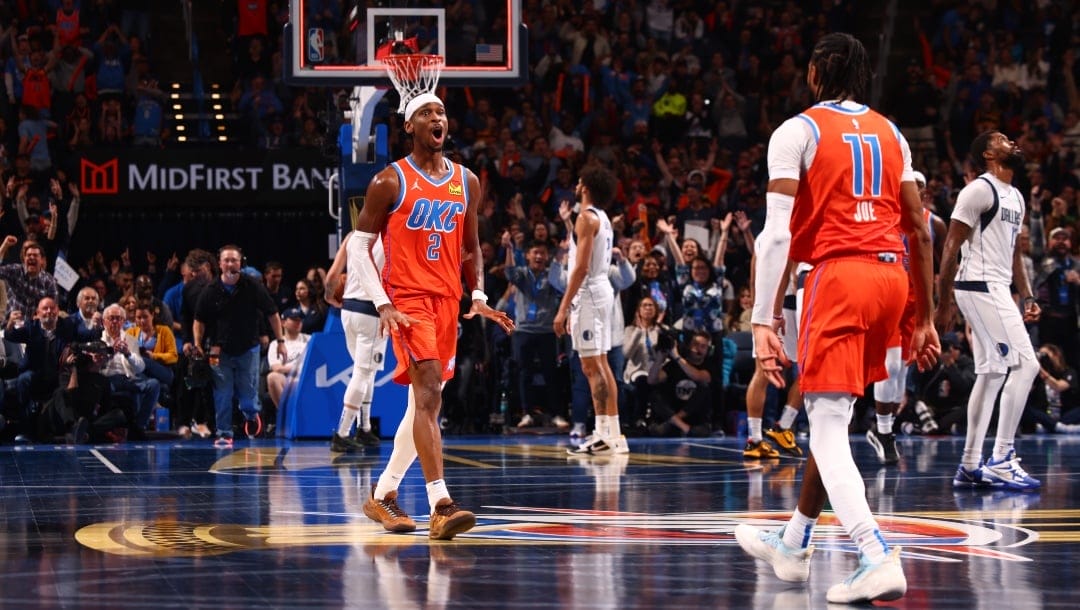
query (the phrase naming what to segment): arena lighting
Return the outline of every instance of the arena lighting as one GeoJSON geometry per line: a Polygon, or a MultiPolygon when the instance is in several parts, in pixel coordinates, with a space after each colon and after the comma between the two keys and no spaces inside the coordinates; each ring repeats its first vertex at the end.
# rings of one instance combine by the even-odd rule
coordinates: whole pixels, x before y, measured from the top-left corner
{"type": "Polygon", "coordinates": [[[173,99],[179,99],[179,94],[173,93],[174,94],[170,94],[170,98],[173,99]]]}
{"type": "Polygon", "coordinates": [[[176,128],[177,131],[185,131],[186,127],[187,126],[181,125],[177,125],[176,128]]]}
{"type": "Polygon", "coordinates": [[[227,136],[223,135],[219,135],[217,139],[221,142],[225,142],[228,140],[227,136]]]}
{"type": "Polygon", "coordinates": [[[212,93],[211,95],[211,99],[220,99],[220,94],[218,93],[212,93]]]}
{"type": "Polygon", "coordinates": [[[182,109],[182,105],[180,104],[174,104],[173,107],[174,110],[180,110],[182,109]]]}
{"type": "Polygon", "coordinates": [[[175,120],[182,120],[184,119],[184,115],[182,114],[177,114],[174,116],[175,120]]]}
{"type": "Polygon", "coordinates": [[[213,110],[221,110],[222,108],[221,104],[214,104],[212,107],[213,110]]]}
{"type": "Polygon", "coordinates": [[[224,119],[224,115],[222,114],[215,114],[214,118],[217,120],[222,120],[224,119]]]}
{"type": "Polygon", "coordinates": [[[180,135],[182,136],[178,136],[177,140],[180,142],[186,142],[187,140],[186,136],[180,135]]]}

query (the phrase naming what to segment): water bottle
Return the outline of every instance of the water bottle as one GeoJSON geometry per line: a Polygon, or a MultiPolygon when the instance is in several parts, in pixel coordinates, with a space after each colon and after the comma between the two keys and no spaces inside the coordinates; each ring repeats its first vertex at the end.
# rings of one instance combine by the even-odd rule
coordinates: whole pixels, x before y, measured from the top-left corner
{"type": "Polygon", "coordinates": [[[169,409],[161,405],[157,405],[154,410],[154,416],[155,430],[161,432],[170,430],[170,414],[169,409]]]}
{"type": "Polygon", "coordinates": [[[500,393],[499,410],[499,419],[504,431],[508,429],[507,425],[508,419],[508,398],[507,393],[505,390],[500,393]]]}

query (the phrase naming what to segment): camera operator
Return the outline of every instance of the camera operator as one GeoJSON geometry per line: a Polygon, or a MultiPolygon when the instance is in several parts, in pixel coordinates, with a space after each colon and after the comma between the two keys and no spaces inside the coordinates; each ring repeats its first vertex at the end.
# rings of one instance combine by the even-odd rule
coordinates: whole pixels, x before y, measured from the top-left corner
{"type": "Polygon", "coordinates": [[[970,356],[964,353],[962,341],[957,333],[946,333],[941,336],[942,351],[937,365],[928,371],[915,373],[915,396],[917,401],[912,415],[917,416],[920,433],[927,434],[938,432],[945,434],[951,433],[954,423],[959,428],[966,425],[967,402],[976,378],[974,362],[970,356]]]}
{"type": "Polygon", "coordinates": [[[1022,430],[1029,432],[1035,431],[1037,423],[1048,432],[1059,432],[1062,424],[1080,424],[1080,409],[1074,408],[1077,404],[1076,380],[1076,371],[1065,362],[1061,348],[1054,344],[1045,343],[1039,348],[1038,355],[1040,369],[1039,376],[1034,382],[1021,421],[1022,430]]]}
{"type": "Polygon", "coordinates": [[[107,404],[108,382],[100,372],[101,366],[111,355],[111,348],[102,341],[71,343],[64,348],[59,359],[61,383],[43,409],[38,419],[38,436],[42,440],[64,435],[69,443],[82,444],[91,440],[91,421],[95,432],[94,437],[112,441],[107,435],[108,429],[124,429],[128,420],[122,411],[114,412],[101,408],[107,404]]]}
{"type": "Polygon", "coordinates": [[[710,387],[712,367],[708,361],[712,346],[711,336],[708,332],[699,330],[691,333],[685,349],[686,356],[681,356],[678,344],[670,333],[661,335],[657,350],[666,355],[653,361],[648,373],[648,383],[656,389],[650,432],[656,436],[708,436],[711,431],[708,424],[711,420],[711,407],[712,403],[710,387]]]}

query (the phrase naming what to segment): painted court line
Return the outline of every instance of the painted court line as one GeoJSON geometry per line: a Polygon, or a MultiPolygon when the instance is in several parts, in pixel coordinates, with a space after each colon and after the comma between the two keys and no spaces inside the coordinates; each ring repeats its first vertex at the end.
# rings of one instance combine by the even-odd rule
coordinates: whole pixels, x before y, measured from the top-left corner
{"type": "Polygon", "coordinates": [[[103,455],[96,449],[91,449],[90,452],[93,455],[101,462],[111,471],[116,474],[122,474],[122,471],[113,463],[103,455]]]}

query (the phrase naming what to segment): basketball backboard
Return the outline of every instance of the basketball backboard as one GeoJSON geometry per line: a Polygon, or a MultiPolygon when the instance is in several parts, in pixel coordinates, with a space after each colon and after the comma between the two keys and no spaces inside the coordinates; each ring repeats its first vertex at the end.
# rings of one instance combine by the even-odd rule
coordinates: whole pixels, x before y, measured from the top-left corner
{"type": "Polygon", "coordinates": [[[287,82],[297,86],[390,86],[380,56],[408,48],[414,52],[442,55],[446,59],[439,84],[453,86],[512,86],[524,83],[528,76],[526,61],[527,31],[522,22],[521,0],[481,0],[447,3],[404,0],[291,0],[290,22],[286,27],[284,67],[287,82]]]}

